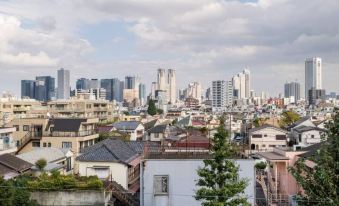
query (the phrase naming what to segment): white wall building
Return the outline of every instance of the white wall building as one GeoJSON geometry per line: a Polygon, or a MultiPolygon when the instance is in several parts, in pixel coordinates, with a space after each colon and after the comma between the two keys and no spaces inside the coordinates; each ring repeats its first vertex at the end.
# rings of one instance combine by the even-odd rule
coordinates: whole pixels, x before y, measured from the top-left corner
{"type": "Polygon", "coordinates": [[[263,125],[263,126],[255,128],[249,130],[249,142],[250,148],[251,150],[264,151],[273,151],[274,146],[275,147],[286,147],[287,143],[287,136],[288,132],[284,130],[271,125],[263,125]]]}
{"type": "MultiPolygon", "coordinates": [[[[148,159],[143,162],[141,170],[140,191],[140,206],[166,206],[173,205],[201,206],[201,201],[195,200],[194,196],[197,189],[196,182],[199,178],[197,174],[197,169],[203,166],[203,160],[199,159],[148,159]]],[[[245,194],[248,198],[248,202],[252,205],[255,205],[255,179],[254,160],[250,159],[240,159],[235,162],[240,166],[239,177],[248,179],[249,183],[245,190],[245,194]]]]}
{"type": "Polygon", "coordinates": [[[202,97],[201,99],[202,95],[202,87],[200,83],[198,82],[193,82],[188,84],[187,93],[187,97],[192,97],[199,100],[199,104],[201,103],[202,97]]]}
{"type": "Polygon", "coordinates": [[[305,61],[305,99],[308,100],[308,96],[309,90],[313,88],[318,89],[322,89],[322,62],[321,58],[317,57],[313,57],[315,58],[307,58],[305,61]]]}
{"type": "Polygon", "coordinates": [[[168,99],[170,103],[171,101],[171,105],[172,104],[176,103],[177,96],[176,85],[176,74],[174,69],[168,69],[168,89],[167,94],[168,92],[168,99]]]}
{"type": "Polygon", "coordinates": [[[243,99],[251,97],[250,96],[250,71],[247,69],[246,69],[242,71],[244,72],[239,73],[232,78],[233,87],[235,92],[235,96],[239,99],[243,99]]]}
{"type": "Polygon", "coordinates": [[[212,81],[212,107],[213,111],[224,111],[227,105],[226,100],[226,81],[222,80],[212,81]]]}

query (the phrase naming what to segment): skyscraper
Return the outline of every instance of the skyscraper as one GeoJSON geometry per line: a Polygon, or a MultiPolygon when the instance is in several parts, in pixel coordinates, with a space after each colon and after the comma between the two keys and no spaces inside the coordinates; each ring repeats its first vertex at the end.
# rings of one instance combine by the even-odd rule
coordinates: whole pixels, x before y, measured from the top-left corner
{"type": "Polygon", "coordinates": [[[124,89],[135,89],[136,87],[136,77],[134,76],[126,76],[125,79],[125,84],[124,89]]]}
{"type": "Polygon", "coordinates": [[[219,110],[223,110],[226,106],[226,82],[222,80],[212,81],[212,108],[214,111],[219,110]]]}
{"type": "MultiPolygon", "coordinates": [[[[115,78],[111,79],[101,79],[100,86],[100,87],[105,89],[106,91],[106,100],[112,101],[114,100],[118,102],[122,102],[123,101],[121,95],[122,97],[123,88],[121,88],[121,82],[118,78],[115,78]]],[[[123,84],[122,86],[124,86],[123,84]]]]}
{"type": "Polygon", "coordinates": [[[311,90],[313,88],[317,90],[321,90],[322,88],[322,62],[321,58],[317,57],[313,57],[315,58],[307,58],[305,61],[305,99],[308,100],[309,90],[311,90]]]}
{"type": "Polygon", "coordinates": [[[155,92],[157,89],[157,82],[152,82],[151,87],[151,98],[154,99],[155,99],[155,92]]]}
{"type": "Polygon", "coordinates": [[[227,107],[228,106],[232,106],[233,104],[233,82],[230,80],[225,82],[226,86],[226,99],[225,99],[227,107]]]}
{"type": "Polygon", "coordinates": [[[297,82],[289,82],[291,83],[286,83],[284,86],[284,96],[285,98],[289,98],[294,97],[294,101],[295,103],[300,100],[300,84],[297,82]]]}
{"type": "Polygon", "coordinates": [[[141,83],[139,85],[139,94],[140,104],[143,105],[146,103],[146,85],[141,83]]]}
{"type": "Polygon", "coordinates": [[[199,100],[199,103],[201,103],[202,97],[201,99],[202,95],[202,87],[200,83],[198,82],[191,82],[193,83],[189,83],[187,90],[187,97],[191,97],[199,100]]]}
{"type": "Polygon", "coordinates": [[[32,99],[34,99],[35,98],[34,94],[35,96],[35,82],[37,81],[31,80],[21,80],[21,95],[22,99],[24,97],[28,97],[32,99]]]}
{"type": "Polygon", "coordinates": [[[62,68],[57,72],[58,74],[58,86],[57,93],[58,99],[69,99],[70,97],[70,72],[69,70],[65,70],[62,68]]]}
{"type": "Polygon", "coordinates": [[[175,103],[177,98],[176,83],[176,77],[175,70],[173,69],[168,69],[168,97],[169,103],[170,101],[172,105],[173,104],[175,103]]]}
{"type": "Polygon", "coordinates": [[[157,80],[157,86],[158,86],[157,90],[165,90],[163,91],[167,90],[167,87],[166,82],[167,84],[166,77],[166,73],[165,69],[158,69],[157,80]]]}
{"type": "Polygon", "coordinates": [[[81,90],[89,90],[90,88],[90,80],[85,78],[81,78],[77,80],[76,83],[76,89],[81,90]]]}
{"type": "Polygon", "coordinates": [[[250,84],[250,72],[248,69],[244,69],[243,72],[239,73],[232,78],[232,82],[234,89],[234,97],[238,99],[241,99],[250,98],[250,89],[251,91],[250,84]]]}
{"type": "Polygon", "coordinates": [[[53,77],[49,76],[38,76],[37,78],[36,76],[35,89],[35,96],[34,94],[35,99],[39,100],[40,101],[48,101],[52,100],[55,96],[55,80],[53,77]]]}

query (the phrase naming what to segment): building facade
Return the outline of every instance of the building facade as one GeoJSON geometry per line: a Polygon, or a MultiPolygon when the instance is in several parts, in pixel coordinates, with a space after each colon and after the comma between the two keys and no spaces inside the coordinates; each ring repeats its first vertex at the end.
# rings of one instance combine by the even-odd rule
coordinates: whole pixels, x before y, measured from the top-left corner
{"type": "Polygon", "coordinates": [[[322,59],[318,57],[314,57],[316,58],[307,58],[305,61],[305,99],[308,100],[309,94],[309,90],[313,89],[311,88],[318,89],[322,89],[322,59]]]}
{"type": "Polygon", "coordinates": [[[62,68],[59,70],[58,71],[58,82],[57,95],[58,99],[69,99],[70,97],[70,71],[62,68]]]}
{"type": "Polygon", "coordinates": [[[294,99],[294,103],[297,103],[300,99],[300,83],[296,82],[289,82],[291,83],[286,83],[284,86],[284,97],[286,98],[290,98],[294,99]]]}

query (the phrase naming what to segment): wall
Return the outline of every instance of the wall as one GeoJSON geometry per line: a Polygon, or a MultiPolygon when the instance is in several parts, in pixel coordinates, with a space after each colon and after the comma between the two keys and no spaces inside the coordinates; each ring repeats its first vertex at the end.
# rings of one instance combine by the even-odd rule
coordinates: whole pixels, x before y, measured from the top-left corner
{"type": "Polygon", "coordinates": [[[39,205],[46,205],[44,206],[53,205],[63,205],[67,206],[76,205],[86,205],[103,206],[107,205],[109,193],[105,195],[104,191],[49,191],[47,192],[32,192],[31,194],[31,198],[37,201],[39,205]]]}
{"type": "Polygon", "coordinates": [[[250,145],[253,144],[257,145],[260,147],[257,149],[262,150],[273,150],[273,148],[271,147],[268,146],[270,145],[274,145],[278,146],[285,145],[286,147],[287,140],[276,140],[276,135],[286,135],[287,137],[286,133],[283,132],[272,128],[264,128],[266,129],[259,130],[254,132],[250,134],[250,145]],[[252,138],[253,133],[254,134],[262,134],[262,137],[260,138],[252,138]],[[263,137],[266,133],[267,137],[263,137]]]}
{"type": "Polygon", "coordinates": [[[125,165],[120,163],[108,162],[83,162],[77,161],[79,170],[79,175],[82,176],[89,176],[96,175],[94,170],[93,167],[98,166],[104,167],[106,166],[110,168],[110,174],[112,174],[112,179],[118,183],[126,189],[128,189],[128,167],[125,165]]]}
{"type": "MultiPolygon", "coordinates": [[[[143,186],[143,191],[141,191],[141,195],[144,200],[141,200],[141,205],[148,206],[174,206],[178,205],[201,206],[201,202],[194,199],[196,187],[196,182],[199,178],[197,174],[197,169],[203,166],[203,160],[195,160],[181,159],[179,160],[145,160],[143,165],[144,169],[142,172],[141,183],[141,189],[143,186]],[[153,179],[155,175],[169,175],[169,195],[165,196],[154,196],[153,179]]],[[[237,160],[237,163],[240,165],[239,178],[249,178],[249,184],[245,191],[246,196],[249,196],[248,200],[253,206],[254,204],[255,190],[254,192],[255,184],[254,160],[237,160]]]]}

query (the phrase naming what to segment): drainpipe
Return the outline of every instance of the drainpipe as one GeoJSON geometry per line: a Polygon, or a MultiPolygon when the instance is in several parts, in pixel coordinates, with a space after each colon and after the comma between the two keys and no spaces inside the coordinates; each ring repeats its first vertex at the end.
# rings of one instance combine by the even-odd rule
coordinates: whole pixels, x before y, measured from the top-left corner
{"type": "Polygon", "coordinates": [[[144,206],[144,161],[146,160],[142,160],[140,164],[140,206],[144,206]]]}

